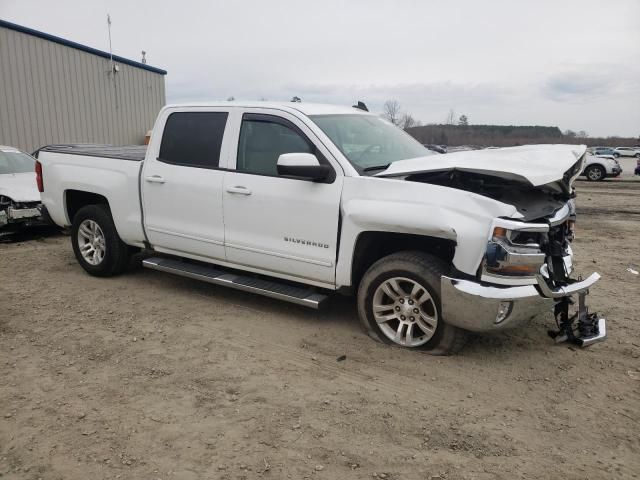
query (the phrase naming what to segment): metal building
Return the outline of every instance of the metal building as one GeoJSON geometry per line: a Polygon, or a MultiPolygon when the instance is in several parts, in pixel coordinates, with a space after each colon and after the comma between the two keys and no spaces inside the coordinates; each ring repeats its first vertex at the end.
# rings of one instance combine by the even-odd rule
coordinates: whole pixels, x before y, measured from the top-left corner
{"type": "Polygon", "coordinates": [[[114,55],[111,59],[108,53],[22,26],[0,20],[0,145],[10,145],[31,152],[44,145],[56,143],[76,143],[143,144],[145,133],[152,128],[156,115],[165,102],[164,70],[114,55]]]}

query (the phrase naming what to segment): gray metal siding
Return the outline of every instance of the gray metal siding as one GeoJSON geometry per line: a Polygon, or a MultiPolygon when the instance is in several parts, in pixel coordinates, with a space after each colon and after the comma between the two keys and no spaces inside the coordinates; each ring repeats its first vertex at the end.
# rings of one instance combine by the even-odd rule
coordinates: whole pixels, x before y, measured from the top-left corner
{"type": "Polygon", "coordinates": [[[118,62],[120,72],[110,75],[110,60],[96,55],[0,26],[0,145],[11,145],[30,152],[44,145],[60,143],[100,143],[120,145],[141,144],[147,131],[151,129],[157,113],[165,103],[164,75],[118,62]]]}

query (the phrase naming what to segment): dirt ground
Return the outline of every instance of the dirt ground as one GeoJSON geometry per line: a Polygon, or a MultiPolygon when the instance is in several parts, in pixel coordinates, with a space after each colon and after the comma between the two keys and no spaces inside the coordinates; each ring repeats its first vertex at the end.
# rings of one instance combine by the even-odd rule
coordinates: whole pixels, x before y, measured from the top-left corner
{"type": "Polygon", "coordinates": [[[640,477],[640,326],[638,322],[640,276],[627,271],[628,266],[640,271],[640,183],[609,181],[599,184],[579,183],[577,266],[585,275],[597,269],[604,277],[590,296],[590,305],[608,318],[609,340],[585,350],[552,343],[545,331],[554,324],[551,315],[534,321],[529,328],[497,336],[476,338],[459,356],[439,358],[377,344],[361,331],[352,299],[335,298],[325,312],[315,312],[280,302],[143,269],[112,279],[92,278],[75,261],[67,236],[39,235],[0,246],[0,477],[11,479],[373,479],[595,479],[640,477]]]}

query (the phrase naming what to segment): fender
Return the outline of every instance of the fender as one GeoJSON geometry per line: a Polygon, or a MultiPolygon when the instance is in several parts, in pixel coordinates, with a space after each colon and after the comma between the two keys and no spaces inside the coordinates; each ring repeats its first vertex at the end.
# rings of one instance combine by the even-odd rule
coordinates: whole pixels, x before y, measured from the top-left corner
{"type": "Polygon", "coordinates": [[[515,207],[470,192],[434,185],[388,178],[362,177],[345,177],[341,204],[342,226],[336,272],[336,283],[338,287],[352,285],[351,273],[357,238],[364,231],[375,231],[421,235],[455,241],[456,247],[453,262],[454,267],[473,276],[478,269],[486,248],[486,241],[494,218],[504,216],[511,217],[519,215],[515,207]]]}

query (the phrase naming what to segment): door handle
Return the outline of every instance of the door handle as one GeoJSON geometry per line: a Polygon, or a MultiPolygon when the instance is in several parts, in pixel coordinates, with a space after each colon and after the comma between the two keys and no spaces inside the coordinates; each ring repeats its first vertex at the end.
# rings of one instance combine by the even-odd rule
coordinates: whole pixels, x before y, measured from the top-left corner
{"type": "Polygon", "coordinates": [[[247,196],[252,194],[251,190],[243,186],[232,186],[234,187],[229,187],[225,190],[229,193],[234,194],[247,195],[247,196]]]}
{"type": "Polygon", "coordinates": [[[145,180],[150,183],[154,183],[163,184],[165,183],[165,179],[161,176],[158,175],[155,175],[146,177],[145,176],[145,180]]]}

